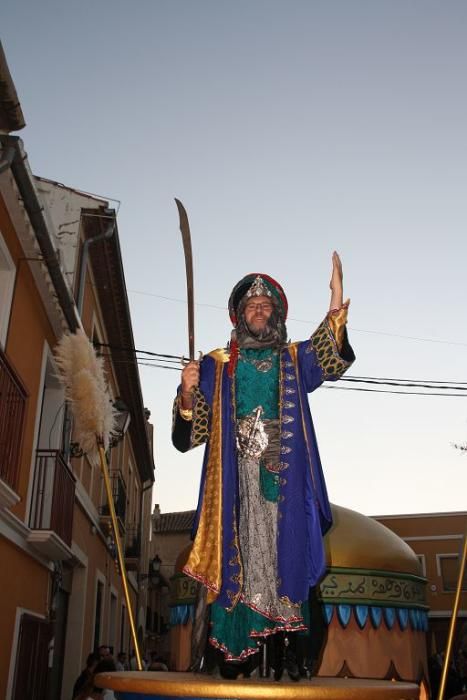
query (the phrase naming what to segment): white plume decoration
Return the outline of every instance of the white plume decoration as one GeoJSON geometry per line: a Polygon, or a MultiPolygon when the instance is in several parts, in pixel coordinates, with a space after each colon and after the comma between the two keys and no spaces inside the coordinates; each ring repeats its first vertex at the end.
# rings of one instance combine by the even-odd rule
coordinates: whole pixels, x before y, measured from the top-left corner
{"type": "Polygon", "coordinates": [[[64,334],[56,347],[55,352],[56,361],[59,371],[59,378],[65,389],[65,396],[70,402],[74,420],[74,435],[81,448],[93,462],[98,460],[98,443],[103,444],[104,448],[108,448],[110,437],[114,427],[114,411],[105,376],[103,359],[97,356],[94,348],[84,332],[79,329],[75,334],[64,334]]]}

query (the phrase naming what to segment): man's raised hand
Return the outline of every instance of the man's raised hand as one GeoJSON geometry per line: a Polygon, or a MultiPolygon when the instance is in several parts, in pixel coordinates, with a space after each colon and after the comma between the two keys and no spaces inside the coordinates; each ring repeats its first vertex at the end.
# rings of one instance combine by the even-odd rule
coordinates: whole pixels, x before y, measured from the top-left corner
{"type": "Polygon", "coordinates": [[[331,295],[330,310],[342,308],[343,300],[343,276],[342,263],[338,253],[334,250],[332,257],[332,271],[330,283],[331,295]]]}

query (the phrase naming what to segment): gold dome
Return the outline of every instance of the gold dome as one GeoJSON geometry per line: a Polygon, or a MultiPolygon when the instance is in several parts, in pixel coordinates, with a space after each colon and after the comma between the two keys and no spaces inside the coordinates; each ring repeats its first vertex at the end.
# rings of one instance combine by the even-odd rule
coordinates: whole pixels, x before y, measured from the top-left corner
{"type": "Polygon", "coordinates": [[[382,524],[371,518],[349,509],[332,504],[333,526],[325,537],[326,554],[328,566],[356,569],[375,570],[404,573],[420,576],[420,568],[418,558],[411,548],[398,536],[382,524]]]}

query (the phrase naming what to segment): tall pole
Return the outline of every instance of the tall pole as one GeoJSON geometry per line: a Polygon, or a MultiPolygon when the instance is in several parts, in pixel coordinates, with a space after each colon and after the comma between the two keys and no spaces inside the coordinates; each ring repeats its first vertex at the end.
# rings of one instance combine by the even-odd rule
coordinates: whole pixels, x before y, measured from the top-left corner
{"type": "Polygon", "coordinates": [[[464,538],[463,551],[457,584],[455,599],[450,624],[444,662],[441,679],[438,696],[438,700],[443,700],[450,661],[452,650],[457,614],[459,607],[463,580],[467,556],[467,532],[464,538]]]}
{"type": "Polygon", "coordinates": [[[104,482],[111,519],[113,534],[117,550],[117,556],[124,592],[132,639],[136,657],[137,665],[139,671],[143,670],[133,611],[129,594],[128,581],[125,563],[113,498],[104,447],[100,443],[98,446],[100,460],[100,464],[104,482]]]}

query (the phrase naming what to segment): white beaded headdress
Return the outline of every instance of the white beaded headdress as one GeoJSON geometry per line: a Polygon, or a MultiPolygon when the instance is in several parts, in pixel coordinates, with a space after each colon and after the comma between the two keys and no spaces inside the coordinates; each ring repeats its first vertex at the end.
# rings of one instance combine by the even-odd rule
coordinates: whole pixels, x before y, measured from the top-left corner
{"type": "Polygon", "coordinates": [[[248,290],[245,295],[248,298],[255,296],[265,296],[272,297],[272,292],[269,290],[261,276],[258,275],[254,280],[252,284],[248,290]]]}

